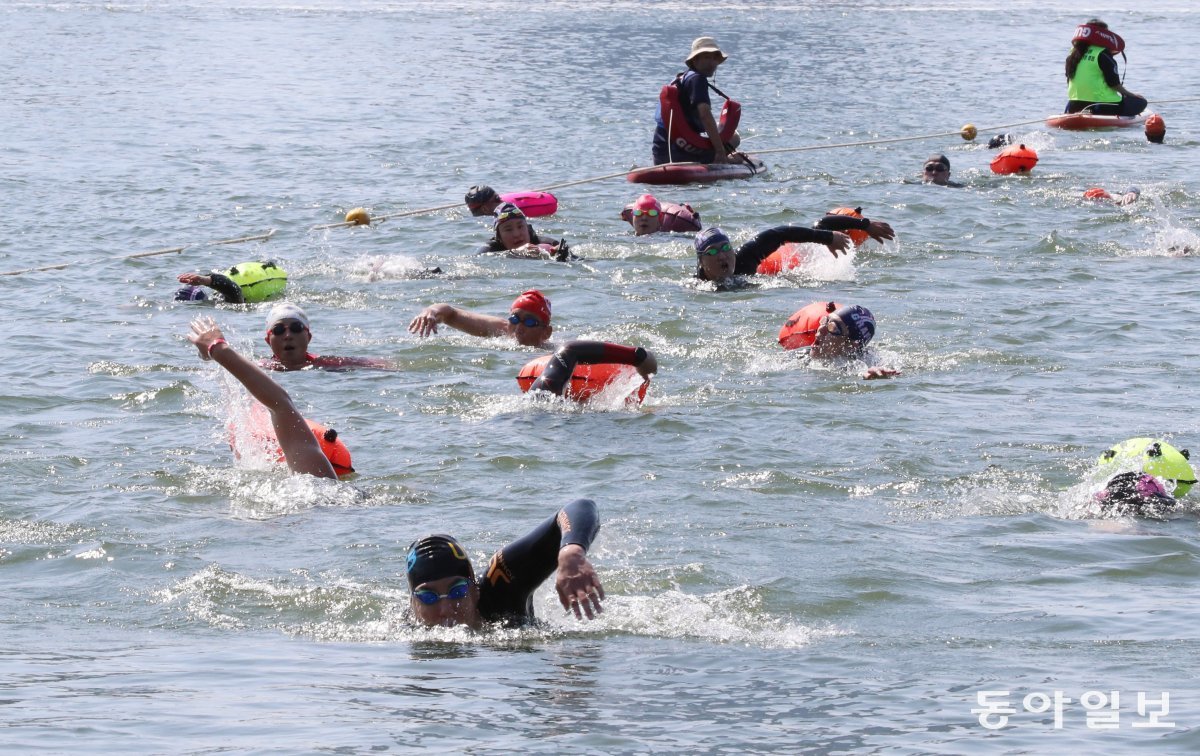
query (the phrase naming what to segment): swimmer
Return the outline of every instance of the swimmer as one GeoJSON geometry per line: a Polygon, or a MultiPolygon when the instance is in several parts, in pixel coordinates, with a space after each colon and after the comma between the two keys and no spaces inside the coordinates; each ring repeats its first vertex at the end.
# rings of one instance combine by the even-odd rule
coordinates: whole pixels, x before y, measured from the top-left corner
{"type": "Polygon", "coordinates": [[[246,302],[240,286],[227,276],[217,271],[213,271],[208,274],[194,273],[183,273],[178,275],[177,280],[186,285],[175,291],[174,301],[203,301],[210,298],[205,288],[213,289],[221,302],[232,304],[242,304],[246,302]]]}
{"type": "Polygon", "coordinates": [[[446,535],[428,535],[410,544],[406,566],[406,574],[410,590],[410,605],[416,622],[427,627],[467,625],[470,629],[480,629],[484,623],[495,622],[511,627],[535,623],[532,594],[555,571],[555,588],[561,605],[579,619],[592,619],[602,611],[603,587],[586,555],[599,530],[599,515],[595,503],[588,499],[577,499],[564,507],[525,536],[495,552],[482,579],[477,578],[465,549],[453,537],[446,535]]]}
{"type": "Polygon", "coordinates": [[[949,187],[962,188],[962,184],[950,180],[950,160],[943,154],[934,154],[927,158],[923,167],[923,183],[949,187]]]}
{"type": "Polygon", "coordinates": [[[1142,472],[1132,471],[1118,474],[1108,481],[1104,490],[1094,495],[1094,499],[1105,513],[1123,516],[1132,516],[1162,519],[1178,505],[1175,499],[1155,476],[1142,472]]]}
{"type": "Polygon", "coordinates": [[[540,259],[548,257],[560,261],[572,259],[568,246],[565,241],[558,241],[548,238],[540,238],[532,228],[523,212],[516,206],[510,203],[504,203],[496,209],[494,224],[495,233],[492,240],[478,250],[479,254],[505,252],[509,257],[532,258],[540,259]]]}
{"type": "MultiPolygon", "coordinates": [[[[806,357],[815,360],[862,360],[869,364],[876,359],[868,347],[876,332],[876,321],[870,310],[859,305],[840,305],[834,302],[810,304],[793,314],[780,331],[779,342],[785,350],[806,350],[806,357]]],[[[900,374],[900,370],[879,366],[871,366],[860,376],[865,380],[890,378],[900,374]]]]}
{"type": "Polygon", "coordinates": [[[306,351],[312,337],[308,316],[299,306],[285,302],[273,306],[267,315],[265,340],[273,353],[272,357],[259,363],[263,369],[275,371],[288,371],[308,369],[321,369],[335,371],[359,368],[390,370],[395,367],[381,359],[321,356],[306,351]]]}
{"type": "Polygon", "coordinates": [[[994,136],[990,139],[987,145],[988,149],[999,149],[1010,145],[1016,143],[1016,139],[1009,133],[1002,133],[994,136]]]}
{"type": "Polygon", "coordinates": [[[226,342],[220,329],[212,318],[205,316],[192,320],[188,339],[197,349],[202,360],[212,360],[226,370],[246,388],[250,394],[269,411],[274,431],[289,469],[297,473],[336,480],[337,476],[331,463],[324,453],[305,419],[296,408],[287,392],[251,361],[239,354],[226,342]]]}
{"type": "Polygon", "coordinates": [[[493,215],[497,207],[501,206],[502,200],[492,187],[484,185],[471,186],[465,197],[465,202],[472,216],[486,216],[493,215]]]}
{"type": "Polygon", "coordinates": [[[623,209],[621,217],[633,227],[635,237],[662,232],[682,232],[693,233],[702,230],[700,215],[687,204],[662,203],[651,194],[645,194],[623,209]]]}
{"type": "Polygon", "coordinates": [[[409,323],[408,331],[423,338],[436,333],[438,325],[445,325],[472,335],[487,338],[511,337],[523,346],[546,346],[552,335],[550,300],[537,290],[529,290],[524,292],[513,301],[507,318],[488,315],[457,308],[445,303],[433,304],[422,311],[409,323]]]}
{"type": "Polygon", "coordinates": [[[759,233],[735,252],[727,235],[719,227],[710,227],[696,236],[694,246],[697,257],[696,278],[717,283],[720,288],[729,288],[729,282],[736,277],[755,273],[760,262],[786,242],[801,243],[818,243],[826,246],[834,257],[851,247],[850,236],[837,231],[821,230],[798,226],[778,226],[759,233]]]}
{"type": "Polygon", "coordinates": [[[1137,201],[1140,197],[1140,190],[1136,187],[1130,187],[1123,193],[1117,196],[1112,195],[1102,188],[1093,188],[1086,190],[1083,196],[1085,199],[1097,202],[1110,202],[1115,205],[1120,206],[1125,206],[1137,201]]]}
{"type": "Polygon", "coordinates": [[[529,394],[536,396],[540,391],[560,396],[570,383],[572,374],[578,364],[620,364],[633,366],[646,381],[657,372],[658,366],[655,355],[642,347],[633,347],[605,342],[585,340],[573,340],[567,342],[553,353],[539,376],[529,389],[529,394]]]}

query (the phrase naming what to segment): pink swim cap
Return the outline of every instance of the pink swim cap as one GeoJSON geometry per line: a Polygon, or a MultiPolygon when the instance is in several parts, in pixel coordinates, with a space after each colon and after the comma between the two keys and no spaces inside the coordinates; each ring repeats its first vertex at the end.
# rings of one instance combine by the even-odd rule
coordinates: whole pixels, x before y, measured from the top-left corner
{"type": "Polygon", "coordinates": [[[639,197],[633,205],[633,209],[638,210],[653,210],[662,211],[661,203],[651,194],[644,194],[639,197]]]}

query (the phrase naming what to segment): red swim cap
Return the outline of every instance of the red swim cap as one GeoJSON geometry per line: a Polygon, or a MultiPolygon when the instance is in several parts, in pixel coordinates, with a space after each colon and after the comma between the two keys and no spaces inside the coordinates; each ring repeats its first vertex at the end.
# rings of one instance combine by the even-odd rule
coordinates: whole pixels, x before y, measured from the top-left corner
{"type": "Polygon", "coordinates": [[[1144,132],[1149,141],[1156,143],[1162,143],[1165,136],[1165,123],[1161,116],[1157,114],[1153,114],[1146,119],[1144,126],[1144,132]]]}
{"type": "Polygon", "coordinates": [[[523,310],[534,314],[548,326],[551,319],[551,303],[539,290],[529,290],[524,292],[516,298],[510,307],[510,311],[523,310]]]}
{"type": "Polygon", "coordinates": [[[643,194],[633,203],[633,210],[655,210],[662,211],[661,203],[651,194],[643,194]]]}

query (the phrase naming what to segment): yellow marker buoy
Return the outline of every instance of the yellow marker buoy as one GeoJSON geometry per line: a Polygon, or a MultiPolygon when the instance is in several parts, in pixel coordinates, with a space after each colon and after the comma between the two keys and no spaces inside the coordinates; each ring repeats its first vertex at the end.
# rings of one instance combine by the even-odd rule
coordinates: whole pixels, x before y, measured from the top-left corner
{"type": "Polygon", "coordinates": [[[371,221],[370,216],[364,207],[356,207],[345,214],[345,222],[357,225],[369,225],[371,221]]]}
{"type": "Polygon", "coordinates": [[[966,141],[973,141],[977,135],[977,128],[972,124],[968,123],[963,126],[960,132],[961,137],[966,141]]]}

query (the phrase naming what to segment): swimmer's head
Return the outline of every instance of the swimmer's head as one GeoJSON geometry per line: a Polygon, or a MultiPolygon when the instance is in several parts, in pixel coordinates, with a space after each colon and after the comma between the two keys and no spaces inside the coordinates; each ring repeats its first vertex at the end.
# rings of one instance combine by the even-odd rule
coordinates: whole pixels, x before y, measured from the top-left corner
{"type": "Polygon", "coordinates": [[[460,624],[479,625],[478,592],[474,571],[464,548],[453,537],[443,534],[427,535],[409,546],[406,571],[410,592],[410,605],[418,622],[427,626],[451,626],[460,624]]]}
{"type": "Polygon", "coordinates": [[[998,149],[1013,144],[1015,141],[1014,137],[1010,134],[1006,133],[1002,133],[992,137],[986,146],[990,149],[998,149]]]}
{"type": "Polygon", "coordinates": [[[510,307],[509,322],[513,329],[513,337],[523,346],[540,346],[550,338],[553,330],[551,324],[551,302],[539,290],[527,290],[517,297],[510,307]]]}
{"type": "Polygon", "coordinates": [[[923,178],[926,183],[931,183],[939,185],[944,185],[949,182],[950,172],[950,160],[943,154],[935,154],[928,157],[925,162],[923,168],[923,178]]]}
{"type": "Polygon", "coordinates": [[[662,207],[661,203],[651,194],[643,194],[633,204],[629,221],[633,227],[637,236],[655,233],[660,230],[662,207]]]}
{"type": "Polygon", "coordinates": [[[814,358],[819,359],[855,355],[864,350],[876,333],[876,323],[872,313],[866,308],[859,305],[847,305],[821,317],[810,354],[814,358]]]}
{"type": "Polygon", "coordinates": [[[308,317],[302,308],[289,302],[275,304],[269,311],[266,320],[266,332],[265,339],[277,359],[286,364],[293,363],[298,365],[307,356],[307,348],[312,338],[308,317]]]}
{"type": "Polygon", "coordinates": [[[511,203],[503,203],[496,208],[494,221],[495,239],[506,249],[515,249],[531,242],[532,236],[527,218],[520,208],[511,203]]]}
{"type": "Polygon", "coordinates": [[[465,202],[473,216],[483,216],[491,214],[501,201],[494,189],[485,185],[471,186],[465,197],[465,202]]]}
{"type": "Polygon", "coordinates": [[[1094,495],[1094,499],[1107,511],[1113,514],[1160,518],[1175,507],[1176,501],[1157,478],[1144,472],[1132,471],[1118,474],[1108,481],[1104,490],[1094,495]]]}
{"type": "Polygon", "coordinates": [[[729,238],[720,228],[713,226],[699,233],[694,240],[694,247],[697,257],[697,276],[703,279],[713,281],[721,281],[733,275],[736,267],[736,256],[729,238]]]}
{"type": "Polygon", "coordinates": [[[174,297],[174,301],[204,301],[209,298],[207,293],[202,287],[196,286],[188,285],[182,287],[175,292],[174,297]]]}

